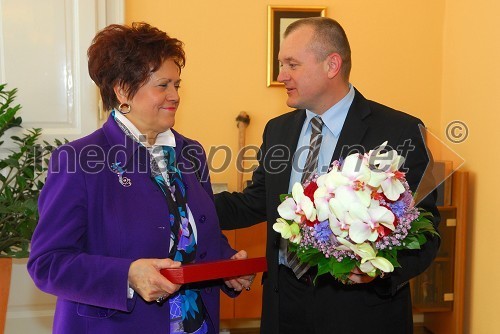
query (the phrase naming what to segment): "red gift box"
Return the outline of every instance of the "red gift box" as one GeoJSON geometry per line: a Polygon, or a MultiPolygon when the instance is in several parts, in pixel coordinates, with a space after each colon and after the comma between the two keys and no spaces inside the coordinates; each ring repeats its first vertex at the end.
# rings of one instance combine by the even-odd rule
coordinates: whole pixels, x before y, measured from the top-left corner
{"type": "Polygon", "coordinates": [[[267,271],[267,262],[265,257],[259,257],[259,258],[224,260],[195,264],[187,264],[177,268],[171,268],[163,269],[159,272],[173,283],[180,284],[224,278],[228,278],[267,271]]]}

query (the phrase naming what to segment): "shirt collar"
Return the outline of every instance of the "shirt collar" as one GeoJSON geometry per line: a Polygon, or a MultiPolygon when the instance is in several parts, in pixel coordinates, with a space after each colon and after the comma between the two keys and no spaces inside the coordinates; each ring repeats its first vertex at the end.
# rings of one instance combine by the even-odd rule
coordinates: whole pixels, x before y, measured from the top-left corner
{"type": "MultiPolygon", "coordinates": [[[[355,95],[355,91],[353,86],[349,83],[349,91],[341,100],[331,107],[324,113],[320,116],[323,122],[332,133],[338,138],[342,129],[343,124],[347,115],[349,109],[353,101],[355,95]]],[[[310,120],[314,117],[318,115],[311,111],[306,109],[306,123],[304,124],[309,124],[310,120]]]]}
{"type": "Polygon", "coordinates": [[[159,133],[154,144],[152,145],[142,139],[143,135],[131,121],[126,117],[118,111],[115,110],[114,113],[115,117],[127,128],[134,137],[136,141],[149,148],[157,146],[165,146],[176,147],[176,142],[175,137],[171,129],[169,129],[165,132],[159,133]]]}

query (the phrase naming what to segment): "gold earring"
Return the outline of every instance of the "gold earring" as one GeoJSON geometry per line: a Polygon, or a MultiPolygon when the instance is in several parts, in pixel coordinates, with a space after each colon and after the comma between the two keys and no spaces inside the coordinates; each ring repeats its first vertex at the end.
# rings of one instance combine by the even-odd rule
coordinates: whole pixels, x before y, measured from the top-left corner
{"type": "Polygon", "coordinates": [[[131,109],[131,106],[129,104],[125,103],[121,103],[118,107],[118,111],[119,109],[120,113],[124,115],[130,113],[131,109]],[[124,110],[125,108],[125,112],[124,110]]]}

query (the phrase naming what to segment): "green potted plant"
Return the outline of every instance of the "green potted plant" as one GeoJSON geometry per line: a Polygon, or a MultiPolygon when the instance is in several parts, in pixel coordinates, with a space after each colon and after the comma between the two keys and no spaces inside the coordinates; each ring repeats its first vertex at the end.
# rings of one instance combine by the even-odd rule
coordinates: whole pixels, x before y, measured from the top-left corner
{"type": "MultiPolygon", "coordinates": [[[[54,146],[45,141],[40,144],[41,129],[25,129],[21,135],[10,135],[11,142],[6,143],[4,137],[10,128],[21,127],[22,119],[17,114],[21,108],[20,104],[14,105],[17,89],[6,90],[6,84],[0,84],[0,276],[0,332],[3,331],[12,262],[12,258],[18,258],[27,257],[29,253],[29,243],[38,221],[38,213],[37,204],[39,193],[44,183],[45,174],[48,164],[48,158],[54,146]]],[[[59,145],[63,143],[56,140],[54,144],[59,145]]]]}

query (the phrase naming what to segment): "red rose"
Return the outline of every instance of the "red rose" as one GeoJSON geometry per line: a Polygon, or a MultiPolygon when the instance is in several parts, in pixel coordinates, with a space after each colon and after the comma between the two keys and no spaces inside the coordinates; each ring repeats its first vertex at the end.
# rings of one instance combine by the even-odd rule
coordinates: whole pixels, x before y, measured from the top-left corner
{"type": "Polygon", "coordinates": [[[378,236],[377,241],[378,241],[384,237],[384,236],[389,235],[392,231],[390,229],[383,225],[379,225],[377,229],[378,236]]]}
{"type": "Polygon", "coordinates": [[[304,190],[304,195],[308,197],[313,203],[314,201],[314,193],[318,188],[318,186],[316,182],[311,181],[306,187],[304,190]]]}
{"type": "Polygon", "coordinates": [[[394,216],[395,218],[393,223],[394,227],[397,227],[399,223],[399,220],[397,216],[395,214],[394,216]]]}
{"type": "Polygon", "coordinates": [[[371,195],[371,198],[378,201],[383,200],[387,202],[389,201],[390,202],[384,194],[380,192],[373,191],[371,195]]]}
{"type": "Polygon", "coordinates": [[[304,222],[307,226],[312,227],[318,224],[320,222],[317,219],[311,222],[311,221],[306,219],[304,222]]]}
{"type": "MultiPolygon", "coordinates": [[[[376,241],[378,241],[383,238],[383,237],[391,234],[392,232],[392,230],[391,230],[385,226],[380,224],[377,229],[378,237],[376,241]]],[[[395,218],[394,219],[393,224],[395,228],[399,223],[399,219],[394,215],[395,218]]],[[[387,208],[390,210],[391,209],[385,206],[387,208]]]]}

